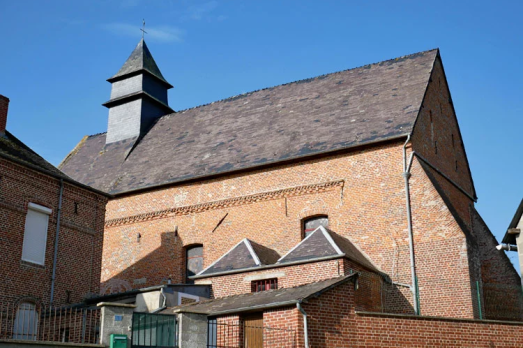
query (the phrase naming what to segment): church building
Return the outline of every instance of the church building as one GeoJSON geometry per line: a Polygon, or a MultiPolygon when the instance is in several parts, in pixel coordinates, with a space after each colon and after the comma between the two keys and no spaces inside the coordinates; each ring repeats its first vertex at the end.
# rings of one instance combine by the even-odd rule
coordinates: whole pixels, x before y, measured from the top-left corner
{"type": "MultiPolygon", "coordinates": [[[[169,104],[167,91],[173,87],[161,73],[143,38],[118,72],[108,80],[111,84],[107,132],[84,137],[63,161],[59,168],[72,179],[111,195],[106,210],[100,295],[105,295],[165,284],[210,285],[213,301],[226,301],[229,295],[241,296],[242,302],[274,309],[273,298],[249,302],[252,294],[277,290],[293,304],[337,286],[359,287],[354,296],[362,310],[459,318],[503,318],[487,300],[501,295],[494,285],[520,286],[520,277],[503,252],[496,250],[497,241],[475,209],[476,192],[439,50],[435,49],[251,92],[184,110],[174,110],[169,104]]],[[[204,313],[241,313],[238,302],[205,307],[204,313]],[[230,305],[230,312],[217,312],[212,308],[230,305]]],[[[513,305],[504,301],[505,310],[513,305]]]]}

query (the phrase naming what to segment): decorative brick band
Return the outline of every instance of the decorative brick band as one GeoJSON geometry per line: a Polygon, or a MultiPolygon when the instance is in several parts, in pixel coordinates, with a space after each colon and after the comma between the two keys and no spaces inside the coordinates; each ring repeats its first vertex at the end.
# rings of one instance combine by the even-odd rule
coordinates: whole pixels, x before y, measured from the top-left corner
{"type": "Polygon", "coordinates": [[[328,191],[338,187],[343,187],[345,180],[339,180],[327,182],[293,187],[248,195],[209,202],[173,208],[140,214],[127,217],[108,220],[105,222],[105,226],[108,227],[134,223],[161,218],[171,215],[184,215],[216,209],[224,208],[254,203],[261,201],[271,200],[300,195],[310,194],[328,191]]]}

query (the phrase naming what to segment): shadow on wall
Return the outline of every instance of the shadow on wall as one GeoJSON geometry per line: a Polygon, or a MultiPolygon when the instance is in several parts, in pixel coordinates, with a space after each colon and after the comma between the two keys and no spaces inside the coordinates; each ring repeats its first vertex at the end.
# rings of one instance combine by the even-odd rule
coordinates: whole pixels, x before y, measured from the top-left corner
{"type": "Polygon", "coordinates": [[[105,259],[102,268],[102,274],[112,265],[116,263],[123,263],[128,265],[125,269],[102,282],[100,289],[100,295],[105,295],[122,292],[152,286],[167,284],[170,279],[173,284],[184,283],[185,265],[185,257],[183,241],[176,232],[165,232],[161,234],[161,246],[143,256],[141,255],[142,243],[146,243],[143,236],[136,232],[133,240],[127,241],[128,247],[123,246],[116,256],[114,252],[109,260],[105,259]],[[138,260],[135,262],[128,262],[131,260],[138,260]]]}
{"type": "Polygon", "coordinates": [[[362,311],[388,313],[395,314],[414,314],[414,308],[408,299],[412,297],[410,289],[404,286],[400,286],[387,282],[380,276],[374,273],[362,271],[359,276],[357,289],[354,294],[355,308],[356,311],[362,311]]]}

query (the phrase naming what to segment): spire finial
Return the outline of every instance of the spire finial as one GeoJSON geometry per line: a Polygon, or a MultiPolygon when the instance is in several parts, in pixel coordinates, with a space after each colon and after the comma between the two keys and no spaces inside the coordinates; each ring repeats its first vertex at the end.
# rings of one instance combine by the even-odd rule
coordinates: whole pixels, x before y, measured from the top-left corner
{"type": "Polygon", "coordinates": [[[144,39],[144,34],[148,33],[145,31],[145,21],[143,18],[143,28],[139,29],[142,31],[142,39],[144,39]]]}

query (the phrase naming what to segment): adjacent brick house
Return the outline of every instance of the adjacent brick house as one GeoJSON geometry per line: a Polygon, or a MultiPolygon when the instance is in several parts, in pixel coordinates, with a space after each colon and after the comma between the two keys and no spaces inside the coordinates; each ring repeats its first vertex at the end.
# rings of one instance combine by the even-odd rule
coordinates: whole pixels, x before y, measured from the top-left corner
{"type": "MultiPolygon", "coordinates": [[[[493,283],[516,287],[521,280],[504,254],[495,250],[497,242],[474,208],[476,194],[439,51],[432,50],[361,67],[248,93],[194,108],[172,113],[167,100],[167,90],[172,87],[164,78],[142,39],[119,72],[109,80],[112,84],[111,100],[105,104],[109,109],[109,132],[85,137],[61,164],[60,168],[74,179],[113,195],[107,206],[102,269],[102,294],[164,283],[169,280],[175,283],[191,282],[212,284],[215,296],[252,291],[250,281],[267,280],[267,273],[285,269],[286,278],[277,279],[281,284],[300,285],[290,279],[304,281],[306,273],[316,280],[350,275],[349,269],[368,272],[372,284],[381,284],[377,295],[383,295],[384,284],[393,288],[380,303],[391,312],[415,312],[419,306],[422,314],[462,318],[497,317],[497,312],[485,313],[482,285],[493,283]],[[352,250],[358,250],[369,265],[340,254],[329,259],[268,269],[312,232],[316,223],[326,227],[352,250]],[[263,257],[249,266],[264,270],[249,269],[251,280],[237,287],[239,273],[205,277],[200,274],[243,242],[246,248],[262,250],[263,257]]],[[[271,287],[274,283],[254,284],[271,287]]]]}
{"type": "Polygon", "coordinates": [[[0,302],[5,323],[5,312],[6,305],[16,306],[41,304],[57,306],[81,302],[83,299],[99,292],[101,260],[105,214],[105,207],[109,195],[77,182],[65,175],[29,148],[5,129],[7,118],[9,99],[0,95],[0,280],[0,302]]]}

